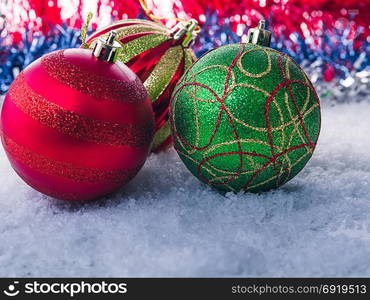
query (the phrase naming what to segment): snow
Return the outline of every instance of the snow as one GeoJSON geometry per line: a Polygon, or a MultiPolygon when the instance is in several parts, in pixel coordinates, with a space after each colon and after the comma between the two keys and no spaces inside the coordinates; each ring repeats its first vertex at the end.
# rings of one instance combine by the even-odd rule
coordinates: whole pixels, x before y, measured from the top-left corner
{"type": "Polygon", "coordinates": [[[49,198],[33,190],[21,181],[11,169],[4,153],[0,149],[0,277],[23,276],[182,276],[370,276],[370,117],[370,104],[362,103],[323,108],[322,132],[317,150],[306,168],[296,177],[282,188],[259,195],[245,193],[221,195],[202,184],[187,171],[173,150],[169,153],[150,157],[144,168],[132,182],[113,197],[85,204],[68,203],[49,198]]]}

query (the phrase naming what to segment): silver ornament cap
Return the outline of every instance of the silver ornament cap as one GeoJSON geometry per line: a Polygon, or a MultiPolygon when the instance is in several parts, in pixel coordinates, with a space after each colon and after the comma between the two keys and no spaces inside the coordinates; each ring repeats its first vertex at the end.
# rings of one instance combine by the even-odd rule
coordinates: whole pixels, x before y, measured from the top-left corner
{"type": "Polygon", "coordinates": [[[197,26],[198,28],[198,23],[195,19],[191,19],[188,21],[182,21],[176,24],[171,30],[171,34],[174,39],[175,40],[179,40],[183,38],[184,38],[182,42],[182,46],[187,47],[191,46],[197,36],[198,32],[196,30],[197,26]]]}
{"type": "Polygon", "coordinates": [[[247,38],[247,43],[250,43],[258,45],[263,46],[269,47],[270,45],[271,37],[272,33],[264,28],[266,25],[265,20],[260,20],[259,23],[258,27],[249,29],[248,31],[247,38]]]}
{"type": "Polygon", "coordinates": [[[114,63],[117,59],[120,52],[122,48],[120,44],[115,40],[117,34],[116,31],[111,31],[107,37],[106,38],[102,37],[99,38],[94,47],[93,51],[93,55],[98,58],[102,60],[106,61],[110,63],[114,63]]]}

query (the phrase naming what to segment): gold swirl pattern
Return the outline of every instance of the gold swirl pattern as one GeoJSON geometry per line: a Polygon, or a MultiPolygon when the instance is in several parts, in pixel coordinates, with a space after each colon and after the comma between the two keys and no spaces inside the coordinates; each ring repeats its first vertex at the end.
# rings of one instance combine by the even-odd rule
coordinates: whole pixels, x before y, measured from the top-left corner
{"type": "Polygon", "coordinates": [[[223,190],[238,191],[242,189],[253,191],[262,191],[282,185],[297,174],[309,160],[316,146],[320,128],[320,106],[318,97],[311,83],[306,75],[294,61],[286,55],[272,49],[249,44],[238,44],[221,47],[204,56],[193,65],[178,84],[173,94],[170,115],[175,148],[191,172],[201,180],[215,187],[223,190]]]}

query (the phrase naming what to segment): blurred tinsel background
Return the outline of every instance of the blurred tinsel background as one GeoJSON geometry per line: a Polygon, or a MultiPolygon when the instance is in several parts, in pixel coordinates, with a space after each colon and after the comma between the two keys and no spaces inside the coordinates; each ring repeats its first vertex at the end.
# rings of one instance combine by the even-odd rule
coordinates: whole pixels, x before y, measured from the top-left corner
{"type": "MultiPolygon", "coordinates": [[[[147,4],[152,13],[159,17],[174,17],[185,19],[196,18],[199,22],[202,29],[193,48],[198,56],[220,45],[244,41],[248,28],[256,26],[259,19],[265,18],[273,34],[272,47],[290,55],[302,66],[309,75],[317,90],[323,103],[357,102],[370,99],[370,0],[213,0],[148,0],[147,4]]],[[[93,12],[94,16],[88,32],[117,20],[131,18],[147,18],[138,0],[0,0],[0,95],[4,95],[17,74],[33,61],[48,52],[63,48],[78,47],[81,43],[80,32],[89,11],[93,12]]],[[[163,20],[166,26],[172,27],[175,21],[171,20],[163,20]]]]}

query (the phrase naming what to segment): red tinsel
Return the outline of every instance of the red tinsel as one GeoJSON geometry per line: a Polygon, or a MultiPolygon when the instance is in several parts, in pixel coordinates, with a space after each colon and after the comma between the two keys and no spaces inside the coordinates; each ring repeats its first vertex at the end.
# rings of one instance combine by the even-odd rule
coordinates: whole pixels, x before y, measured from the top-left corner
{"type": "Polygon", "coordinates": [[[245,24],[248,26],[255,26],[260,18],[270,19],[271,17],[274,27],[275,33],[289,34],[293,32],[300,31],[304,34],[310,33],[319,34],[324,34],[323,30],[338,28],[342,26],[351,27],[353,35],[355,27],[360,26],[364,28],[364,37],[369,35],[370,32],[368,24],[370,19],[369,0],[296,0],[216,0],[212,1],[206,0],[185,0],[177,7],[177,11],[184,10],[191,17],[198,19],[202,22],[203,18],[201,16],[205,14],[207,10],[211,12],[216,10],[221,20],[224,18],[230,18],[232,27],[235,31],[238,24],[245,24]]]}
{"type": "MultiPolygon", "coordinates": [[[[206,13],[218,12],[219,21],[229,19],[233,30],[237,32],[239,26],[245,27],[255,26],[260,18],[271,20],[275,34],[288,35],[297,31],[306,36],[323,36],[327,30],[350,28],[349,38],[354,37],[359,25],[364,29],[358,40],[365,40],[370,34],[369,23],[370,17],[369,0],[247,0],[173,0],[173,11],[176,16],[184,16],[184,12],[189,18],[194,17],[204,24],[206,13]]],[[[26,0],[9,0],[7,5],[11,9],[12,5],[24,6],[28,19],[24,19],[18,24],[12,24],[20,28],[27,26],[47,33],[50,24],[60,24],[65,21],[71,27],[80,28],[83,22],[82,9],[89,0],[81,0],[73,17],[66,20],[61,20],[61,5],[68,5],[68,1],[46,0],[28,0],[28,5],[26,0]],[[36,18],[32,18],[31,14],[36,14],[36,18]]],[[[94,14],[99,23],[99,18],[102,13],[109,14],[113,19],[136,18],[140,12],[140,4],[138,0],[96,0],[97,8],[94,14]]],[[[167,1],[154,0],[155,7],[160,9],[163,5],[172,5],[167,1]]],[[[148,3],[153,3],[153,0],[147,0],[148,3]]],[[[7,21],[12,23],[12,18],[7,21]]],[[[18,30],[10,30],[15,33],[18,30]]]]}
{"type": "MultiPolygon", "coordinates": [[[[61,8],[57,5],[57,1],[50,0],[48,1],[29,1],[29,7],[35,11],[36,17],[39,17],[41,20],[41,27],[40,29],[44,32],[42,33],[47,33],[50,24],[60,24],[62,23],[61,14],[61,8]]],[[[36,27],[37,25],[36,21],[31,21],[29,22],[33,22],[36,27]]]]}

